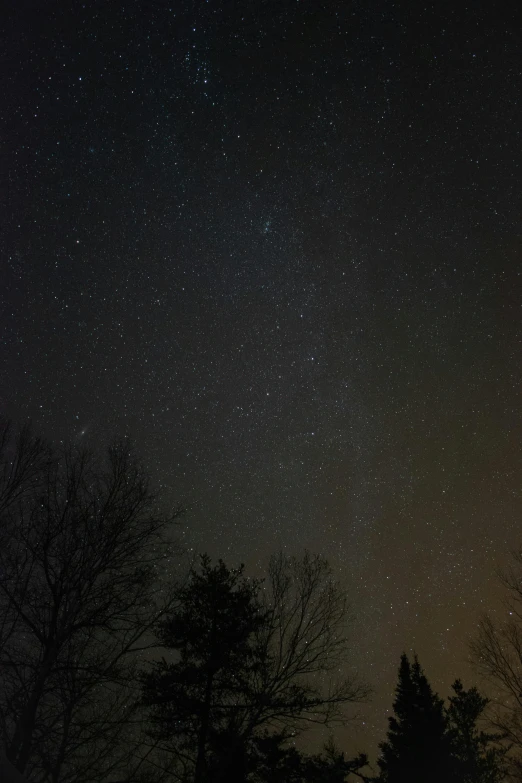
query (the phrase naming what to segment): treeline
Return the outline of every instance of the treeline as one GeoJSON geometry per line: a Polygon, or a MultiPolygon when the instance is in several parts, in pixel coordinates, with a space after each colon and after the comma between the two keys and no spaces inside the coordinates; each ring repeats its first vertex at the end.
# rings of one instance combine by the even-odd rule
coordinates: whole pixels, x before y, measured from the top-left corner
{"type": "Polygon", "coordinates": [[[341,677],[340,672],[349,671],[350,627],[347,598],[324,558],[306,553],[300,558],[274,554],[263,581],[246,578],[242,567],[234,568],[201,555],[186,572],[175,532],[182,508],[164,513],[147,475],[126,442],[114,444],[103,458],[84,449],[52,447],[26,428],[17,434],[5,421],[0,427],[0,732],[7,759],[26,779],[38,783],[336,783],[360,780],[394,783],[433,782],[494,783],[517,778],[517,750],[522,749],[522,618],[515,612],[522,590],[517,568],[504,578],[515,608],[508,624],[498,628],[485,618],[473,650],[480,670],[496,681],[497,691],[505,696],[497,710],[474,687],[467,691],[457,679],[447,705],[432,691],[417,659],[402,658],[392,718],[374,770],[364,753],[350,759],[330,741],[320,754],[305,753],[298,740],[313,723],[333,729],[353,717],[353,707],[369,699],[371,689],[355,674],[341,677]]]}

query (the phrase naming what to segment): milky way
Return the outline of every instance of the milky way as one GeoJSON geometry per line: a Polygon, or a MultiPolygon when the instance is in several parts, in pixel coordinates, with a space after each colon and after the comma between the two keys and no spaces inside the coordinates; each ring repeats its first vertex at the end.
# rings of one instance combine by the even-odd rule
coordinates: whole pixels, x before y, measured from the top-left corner
{"type": "Polygon", "coordinates": [[[520,213],[520,26],[508,11],[449,3],[331,2],[99,2],[18,3],[3,28],[1,108],[3,135],[1,334],[0,411],[53,438],[95,444],[129,434],[168,501],[187,504],[183,541],[258,574],[271,551],[310,548],[327,556],[351,593],[355,618],[353,662],[376,689],[362,729],[340,732],[345,748],[356,742],[372,751],[384,730],[401,651],[414,650],[443,696],[457,675],[470,682],[465,645],[481,611],[494,604],[494,568],[520,539],[520,213]]]}

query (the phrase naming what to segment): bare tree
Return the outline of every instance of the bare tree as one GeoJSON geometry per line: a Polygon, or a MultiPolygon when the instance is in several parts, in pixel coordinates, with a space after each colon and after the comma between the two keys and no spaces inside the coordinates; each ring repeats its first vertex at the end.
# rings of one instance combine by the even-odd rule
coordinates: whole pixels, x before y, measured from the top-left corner
{"type": "Polygon", "coordinates": [[[366,700],[370,690],[355,676],[340,676],[340,672],[346,672],[349,665],[351,648],[350,625],[352,619],[346,593],[334,579],[331,567],[323,557],[306,552],[302,559],[278,554],[270,559],[267,583],[259,595],[268,617],[259,634],[260,659],[263,663],[256,675],[253,688],[255,705],[250,722],[282,726],[297,732],[310,723],[319,723],[329,726],[347,721],[346,707],[366,700]]]}
{"type": "Polygon", "coordinates": [[[478,635],[469,643],[472,661],[479,673],[492,683],[494,696],[491,701],[490,721],[495,730],[501,733],[512,748],[513,770],[519,769],[517,779],[522,780],[522,548],[513,553],[513,564],[506,570],[499,573],[499,579],[506,590],[505,609],[505,619],[496,623],[489,615],[484,615],[480,621],[478,635]]]}
{"type": "Polygon", "coordinates": [[[201,573],[193,571],[190,582],[180,593],[180,605],[177,611],[158,627],[159,639],[165,648],[177,652],[176,661],[159,660],[144,678],[144,701],[150,710],[151,734],[177,758],[177,779],[181,781],[224,780],[245,780],[255,743],[260,737],[276,735],[284,741],[296,736],[313,722],[330,726],[348,721],[347,708],[367,698],[368,690],[355,675],[340,677],[338,672],[347,670],[350,648],[348,604],[343,590],[333,579],[331,569],[323,558],[306,553],[302,559],[278,555],[270,560],[268,579],[262,583],[244,579],[241,569],[230,572],[222,562],[212,569],[208,558],[202,557],[201,573]]]}
{"type": "Polygon", "coordinates": [[[176,598],[161,576],[176,564],[177,551],[172,538],[172,523],[180,509],[167,516],[160,514],[146,475],[124,441],[110,448],[105,462],[82,448],[53,452],[27,433],[19,439],[19,451],[12,455],[10,473],[4,458],[3,498],[7,498],[2,517],[2,546],[0,550],[0,732],[10,762],[31,780],[56,783],[88,783],[93,780],[135,780],[144,762],[140,744],[135,686],[138,657],[155,644],[149,631],[166,611],[172,611],[176,598]]]}
{"type": "Polygon", "coordinates": [[[2,521],[6,513],[29,493],[34,490],[43,479],[46,466],[50,458],[51,451],[48,445],[40,438],[33,434],[29,425],[25,426],[16,434],[11,422],[0,418],[0,535],[2,528],[2,521]]]}

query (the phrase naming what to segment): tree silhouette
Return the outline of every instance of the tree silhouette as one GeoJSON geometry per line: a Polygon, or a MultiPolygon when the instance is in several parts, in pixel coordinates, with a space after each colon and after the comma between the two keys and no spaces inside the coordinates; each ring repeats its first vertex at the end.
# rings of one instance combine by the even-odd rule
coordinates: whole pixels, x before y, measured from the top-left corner
{"type": "Polygon", "coordinates": [[[5,427],[0,442],[0,632],[0,733],[8,758],[18,771],[37,781],[77,783],[90,780],[117,779],[119,773],[140,766],[141,759],[128,749],[137,748],[136,731],[131,728],[138,700],[135,666],[137,653],[151,645],[146,635],[160,616],[174,605],[172,591],[158,582],[158,572],[176,549],[169,542],[172,519],[178,514],[160,516],[145,473],[124,442],[111,447],[105,460],[83,449],[54,450],[24,430],[16,441],[5,427]]]}
{"type": "Polygon", "coordinates": [[[15,434],[12,422],[0,418],[0,541],[2,533],[6,534],[11,512],[40,487],[44,481],[48,464],[52,457],[52,450],[45,441],[32,433],[30,426],[26,425],[19,432],[15,434]]]}
{"type": "Polygon", "coordinates": [[[199,570],[192,569],[188,584],[178,591],[179,609],[158,626],[158,639],[164,647],[177,651],[180,659],[175,662],[159,661],[144,679],[144,702],[152,707],[153,736],[165,740],[174,740],[179,756],[194,755],[194,782],[206,780],[208,769],[217,765],[218,747],[233,761],[236,769],[240,766],[242,745],[231,730],[235,715],[244,701],[250,672],[255,666],[255,632],[263,621],[264,615],[256,596],[257,584],[243,579],[243,567],[229,570],[221,560],[214,568],[208,556],[202,555],[199,570]]]}
{"type": "Polygon", "coordinates": [[[522,548],[512,554],[513,559],[512,566],[497,575],[506,592],[504,617],[495,622],[489,614],[482,617],[477,635],[470,645],[471,656],[478,673],[491,682],[497,694],[494,705],[488,710],[488,716],[491,727],[504,736],[511,746],[510,758],[514,775],[522,781],[522,548]]]}
{"type": "Polygon", "coordinates": [[[381,753],[378,763],[381,772],[379,780],[385,783],[438,783],[442,780],[451,782],[452,768],[451,746],[447,730],[448,720],[445,714],[443,701],[432,691],[416,656],[412,665],[404,653],[401,658],[396,696],[393,706],[395,715],[389,718],[388,740],[379,746],[381,753]]]}
{"type": "Polygon", "coordinates": [[[507,749],[498,744],[504,737],[498,733],[485,733],[477,725],[490,701],[481,695],[475,687],[465,691],[460,680],[456,680],[452,687],[454,693],[450,697],[447,712],[455,773],[455,778],[462,783],[500,783],[507,773],[506,757],[507,749]]]}
{"type": "Polygon", "coordinates": [[[227,781],[243,781],[247,780],[251,783],[344,783],[357,780],[369,781],[362,771],[369,763],[365,753],[349,760],[330,740],[325,746],[322,753],[309,755],[297,749],[294,744],[289,744],[290,737],[285,731],[277,733],[265,733],[253,736],[248,746],[246,761],[242,766],[241,776],[230,775],[230,767],[227,776],[227,781]]]}
{"type": "Polygon", "coordinates": [[[252,762],[263,742],[275,752],[271,735],[295,736],[311,721],[327,725],[344,720],[343,707],[365,697],[367,690],[353,680],[332,681],[325,689],[320,676],[338,670],[348,645],[345,627],[347,608],[343,594],[331,578],[331,573],[324,559],[307,554],[300,560],[279,556],[271,559],[268,581],[262,584],[244,579],[242,568],[229,570],[221,561],[214,568],[206,555],[202,558],[199,570],[193,570],[188,584],[178,592],[179,606],[168,621],[160,624],[157,637],[164,647],[177,657],[156,663],[144,679],[144,702],[149,708],[153,736],[174,754],[186,780],[242,782],[253,774],[252,762]]]}

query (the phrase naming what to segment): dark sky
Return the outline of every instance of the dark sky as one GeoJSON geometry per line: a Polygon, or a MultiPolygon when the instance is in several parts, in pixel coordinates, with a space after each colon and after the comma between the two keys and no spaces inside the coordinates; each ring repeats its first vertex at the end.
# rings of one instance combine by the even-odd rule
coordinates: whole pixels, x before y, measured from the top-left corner
{"type": "MultiPolygon", "coordinates": [[[[0,284],[0,411],[54,438],[97,444],[129,434],[170,501],[189,505],[183,536],[188,545],[255,570],[279,546],[294,554],[307,547],[328,557],[354,597],[354,662],[377,690],[357,740],[371,752],[382,737],[401,652],[414,650],[443,696],[457,675],[470,684],[465,645],[481,611],[494,603],[494,568],[520,539],[522,266],[520,256],[522,23],[508,3],[264,0],[36,2],[20,0],[2,20],[0,109],[2,136],[2,250],[0,284]]],[[[354,737],[351,729],[339,735],[348,749],[354,737]]]]}

